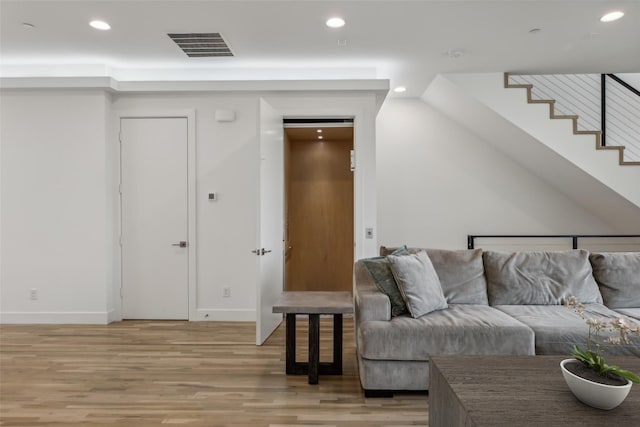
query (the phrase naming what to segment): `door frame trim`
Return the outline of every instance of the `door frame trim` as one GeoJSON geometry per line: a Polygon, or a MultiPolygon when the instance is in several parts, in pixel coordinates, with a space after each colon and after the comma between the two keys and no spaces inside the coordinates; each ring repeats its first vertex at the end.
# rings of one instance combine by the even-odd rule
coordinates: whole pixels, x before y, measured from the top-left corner
{"type": "Polygon", "coordinates": [[[113,294],[117,320],[122,320],[122,289],[123,285],[122,268],[122,249],[119,243],[119,239],[122,234],[122,199],[119,190],[121,184],[122,170],[122,164],[120,138],[122,119],[177,118],[185,118],[187,122],[187,206],[188,240],[188,321],[196,320],[197,312],[196,304],[197,286],[197,241],[196,218],[196,109],[160,110],[135,109],[119,111],[116,118],[116,133],[115,137],[117,170],[115,172],[115,194],[118,212],[116,219],[117,223],[115,240],[117,271],[114,278],[113,294]]]}
{"type": "MultiPolygon", "coordinates": [[[[354,174],[354,261],[367,256],[374,256],[377,252],[377,229],[371,239],[365,239],[364,227],[377,227],[376,200],[376,187],[375,183],[376,169],[375,137],[377,108],[375,104],[375,95],[345,96],[338,94],[325,94],[321,95],[308,93],[295,95],[267,95],[259,97],[274,108],[284,117],[316,117],[314,118],[345,116],[354,118],[354,129],[353,148],[356,155],[356,167],[354,174]]],[[[260,305],[258,300],[256,317],[261,316],[260,305]]],[[[258,122],[258,135],[262,128],[258,122]]],[[[260,289],[256,289],[256,295],[260,296],[260,289]]],[[[256,286],[260,286],[261,282],[257,281],[256,286]]]]}
{"type": "Polygon", "coordinates": [[[354,174],[354,260],[376,255],[378,251],[377,244],[377,229],[376,190],[375,182],[376,172],[375,129],[377,111],[373,107],[374,96],[343,97],[338,95],[326,97],[342,101],[341,104],[328,106],[320,105],[324,98],[311,95],[307,97],[298,97],[269,95],[262,98],[271,105],[285,118],[295,118],[352,117],[354,121],[353,149],[356,157],[356,167],[354,174]],[[374,235],[372,239],[366,239],[364,230],[369,227],[374,228],[374,235]],[[371,104],[365,105],[369,99],[371,104]]]}

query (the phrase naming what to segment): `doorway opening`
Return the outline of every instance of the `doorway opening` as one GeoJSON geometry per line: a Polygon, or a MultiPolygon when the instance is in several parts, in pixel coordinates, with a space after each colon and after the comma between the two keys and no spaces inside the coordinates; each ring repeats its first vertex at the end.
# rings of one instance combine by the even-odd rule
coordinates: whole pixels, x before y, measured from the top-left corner
{"type": "Polygon", "coordinates": [[[353,161],[354,139],[353,118],[291,119],[284,118],[284,184],[285,218],[284,241],[285,252],[284,287],[286,291],[352,291],[352,272],[354,256],[354,168],[353,161]]]}

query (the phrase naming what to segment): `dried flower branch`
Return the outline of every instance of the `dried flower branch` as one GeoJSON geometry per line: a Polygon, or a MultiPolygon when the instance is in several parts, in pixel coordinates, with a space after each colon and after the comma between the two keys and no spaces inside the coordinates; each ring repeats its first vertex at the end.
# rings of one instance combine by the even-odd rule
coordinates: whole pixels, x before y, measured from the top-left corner
{"type": "Polygon", "coordinates": [[[636,336],[640,337],[640,326],[623,318],[610,319],[609,321],[602,319],[587,318],[585,315],[585,309],[584,305],[578,302],[576,296],[570,296],[565,302],[565,306],[574,310],[586,322],[589,327],[587,342],[587,349],[583,350],[576,345],[573,348],[572,356],[576,359],[597,372],[600,375],[604,376],[611,374],[624,378],[636,383],[640,382],[640,377],[632,372],[625,370],[613,365],[607,365],[602,354],[607,346],[624,344],[628,345],[632,344],[632,337],[636,336]],[[601,340],[602,332],[618,333],[601,340]]]}

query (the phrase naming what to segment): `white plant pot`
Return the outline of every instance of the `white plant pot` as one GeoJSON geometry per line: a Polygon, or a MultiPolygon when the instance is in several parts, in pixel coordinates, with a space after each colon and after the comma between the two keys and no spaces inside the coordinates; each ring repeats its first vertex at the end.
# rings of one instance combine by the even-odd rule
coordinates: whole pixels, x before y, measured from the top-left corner
{"type": "Polygon", "coordinates": [[[565,368],[565,364],[577,360],[575,359],[564,359],[560,365],[563,376],[567,384],[573,393],[579,400],[588,405],[599,409],[610,410],[616,407],[622,403],[628,394],[632,386],[632,382],[628,380],[626,385],[618,386],[614,386],[593,382],[578,376],[572,373],[565,368]]]}

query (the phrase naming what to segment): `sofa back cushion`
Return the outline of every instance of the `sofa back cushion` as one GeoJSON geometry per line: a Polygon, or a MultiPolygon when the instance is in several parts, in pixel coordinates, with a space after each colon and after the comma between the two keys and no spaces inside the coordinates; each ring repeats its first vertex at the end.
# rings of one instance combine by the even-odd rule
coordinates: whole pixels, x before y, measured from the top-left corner
{"type": "Polygon", "coordinates": [[[400,255],[391,255],[387,256],[392,273],[408,309],[412,317],[417,318],[437,310],[447,309],[448,305],[442,291],[439,279],[435,270],[430,260],[425,251],[422,251],[416,254],[400,255]]]}
{"type": "Polygon", "coordinates": [[[517,252],[513,253],[489,251],[483,253],[485,271],[487,278],[489,301],[491,305],[556,305],[564,303],[567,297],[575,295],[580,303],[602,303],[602,297],[592,274],[592,270],[588,257],[589,253],[585,250],[573,250],[554,252],[517,252]]]}
{"type": "MultiPolygon", "coordinates": [[[[487,284],[485,277],[482,255],[482,249],[468,250],[455,250],[408,248],[409,253],[416,253],[425,250],[439,278],[446,301],[450,304],[471,304],[488,305],[487,284]]],[[[380,247],[380,255],[385,256],[391,254],[396,248],[380,247]]]]}
{"type": "Polygon", "coordinates": [[[633,308],[640,307],[640,252],[629,252],[627,253],[592,253],[589,258],[592,266],[595,279],[599,286],[605,305],[611,308],[633,308]]]}
{"type": "MultiPolygon", "coordinates": [[[[375,285],[378,289],[389,297],[391,308],[391,313],[392,317],[398,316],[408,313],[407,307],[390,268],[389,261],[383,256],[363,259],[359,261],[369,273],[372,278],[375,285]]],[[[408,254],[407,248],[404,246],[393,250],[390,254],[397,255],[401,255],[408,254]]]]}

